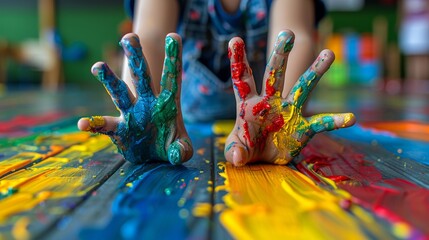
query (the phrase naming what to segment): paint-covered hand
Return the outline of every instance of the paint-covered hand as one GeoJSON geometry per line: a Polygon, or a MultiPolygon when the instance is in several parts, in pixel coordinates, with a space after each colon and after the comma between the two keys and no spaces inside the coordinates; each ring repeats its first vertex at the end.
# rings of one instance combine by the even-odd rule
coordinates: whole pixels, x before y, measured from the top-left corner
{"type": "Polygon", "coordinates": [[[303,117],[301,111],[309,93],[314,88],[318,81],[331,65],[334,59],[334,54],[329,50],[323,50],[315,61],[305,73],[300,77],[287,97],[283,98],[282,93],[284,82],[284,76],[289,53],[293,47],[294,35],[291,31],[284,31],[279,34],[273,51],[267,64],[261,94],[257,93],[251,70],[247,61],[243,40],[239,38],[232,39],[229,44],[229,55],[231,62],[231,71],[237,105],[237,116],[234,128],[227,139],[225,147],[225,158],[236,166],[242,166],[249,162],[264,161],[279,164],[286,164],[293,159],[315,134],[322,132],[350,126],[356,122],[353,113],[335,114],[323,114],[312,116],[308,118],[303,117]]]}
{"type": "Polygon", "coordinates": [[[134,34],[127,34],[122,39],[120,43],[128,60],[130,71],[136,91],[136,97],[132,93],[126,83],[118,78],[105,63],[99,62],[94,65],[91,70],[94,76],[98,78],[105,87],[117,108],[121,113],[119,117],[97,116],[79,119],[78,126],[80,130],[100,133],[109,135],[118,148],[119,152],[129,161],[133,163],[141,163],[151,160],[159,160],[168,161],[173,164],[179,164],[190,159],[193,153],[192,145],[183,123],[180,105],[181,75],[181,38],[176,34],[167,35],[165,43],[165,58],[159,93],[155,90],[146,61],[143,55],[138,36],[134,34]]]}

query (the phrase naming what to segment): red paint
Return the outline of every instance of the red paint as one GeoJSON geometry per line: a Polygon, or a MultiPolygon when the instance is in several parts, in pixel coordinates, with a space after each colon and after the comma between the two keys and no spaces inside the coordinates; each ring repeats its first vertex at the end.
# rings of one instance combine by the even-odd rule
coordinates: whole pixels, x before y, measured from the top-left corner
{"type": "Polygon", "coordinates": [[[372,210],[379,215],[388,219],[394,222],[405,221],[418,229],[426,235],[426,237],[429,237],[429,230],[427,226],[429,219],[429,190],[418,186],[412,183],[402,179],[387,179],[377,183],[376,185],[353,186],[346,184],[338,185],[352,194],[359,202],[363,206],[372,210]],[[383,189],[378,186],[383,184],[383,189]]]}
{"type": "Polygon", "coordinates": [[[256,104],[255,105],[252,110],[252,112],[254,116],[258,115],[260,116],[264,116],[270,111],[271,107],[271,106],[265,99],[260,102],[256,104]]]}
{"type": "Polygon", "coordinates": [[[250,92],[250,86],[245,82],[240,80],[238,81],[234,81],[234,84],[238,92],[241,99],[246,99],[247,96],[250,92]]]}
{"type": "MultiPolygon", "coordinates": [[[[266,82],[265,91],[267,96],[270,97],[274,95],[276,91],[272,84],[271,85],[269,79],[267,79],[266,82]]],[[[270,76],[271,75],[274,73],[270,72],[270,76]]]]}
{"type": "Polygon", "coordinates": [[[233,46],[234,50],[233,58],[235,63],[242,62],[243,62],[244,56],[244,43],[240,41],[236,41],[233,46]]]}
{"type": "Polygon", "coordinates": [[[207,95],[210,93],[210,90],[207,86],[203,85],[199,85],[198,90],[199,88],[199,90],[202,94],[207,95]]]}
{"type": "MultiPolygon", "coordinates": [[[[262,127],[263,129],[260,135],[256,137],[255,142],[256,140],[256,145],[258,146],[261,151],[265,148],[268,136],[270,133],[279,131],[283,126],[284,124],[284,119],[282,115],[280,114],[276,116],[275,116],[270,123],[271,124],[262,127]]],[[[263,121],[264,121],[264,119],[260,120],[263,121]]]]}
{"type": "Polygon", "coordinates": [[[248,70],[247,65],[243,62],[244,58],[244,43],[242,42],[236,41],[233,46],[234,49],[233,54],[229,48],[228,51],[228,56],[231,60],[232,57],[231,70],[231,74],[233,81],[234,85],[236,88],[241,99],[245,99],[250,92],[250,87],[248,83],[242,80],[242,79],[244,72],[248,70]]]}
{"type": "Polygon", "coordinates": [[[242,81],[242,77],[246,68],[246,67],[245,63],[241,62],[237,62],[239,63],[232,63],[231,66],[231,75],[233,80],[238,81],[242,81]]]}
{"type": "Polygon", "coordinates": [[[246,138],[247,142],[248,140],[249,146],[253,148],[255,144],[251,139],[250,135],[249,130],[248,122],[246,121],[245,120],[243,125],[244,131],[244,136],[243,136],[245,140],[246,138]]]}
{"type": "Polygon", "coordinates": [[[325,135],[315,137],[300,153],[305,157],[305,163],[313,165],[313,170],[317,173],[328,178],[332,176],[344,176],[350,178],[351,182],[373,183],[382,180],[382,175],[370,162],[365,160],[363,155],[355,152],[351,149],[334,141],[325,135]]]}
{"type": "Polygon", "coordinates": [[[301,152],[303,159],[297,166],[298,170],[318,182],[322,181],[320,177],[312,173],[311,169],[318,174],[324,177],[334,180],[339,188],[346,190],[352,195],[353,202],[373,211],[377,215],[394,223],[401,222],[405,222],[413,228],[413,234],[425,238],[429,237],[429,228],[426,227],[429,220],[429,190],[406,180],[397,178],[393,179],[384,179],[379,170],[368,161],[364,160],[364,156],[358,153],[353,149],[343,144],[338,143],[333,139],[325,135],[317,135],[301,152]]]}
{"type": "Polygon", "coordinates": [[[342,175],[336,175],[334,176],[330,176],[326,177],[338,183],[341,182],[345,181],[350,180],[350,178],[346,176],[342,175]]]}
{"type": "Polygon", "coordinates": [[[62,112],[49,112],[40,115],[34,116],[27,116],[23,115],[17,116],[9,120],[5,121],[0,121],[0,135],[5,135],[7,136],[12,135],[17,136],[15,135],[23,136],[28,134],[31,132],[31,128],[38,125],[51,123],[60,119],[68,115],[62,112]]]}
{"type": "Polygon", "coordinates": [[[265,131],[269,132],[278,132],[283,126],[285,124],[283,116],[280,114],[279,114],[273,118],[271,122],[267,127],[266,125],[265,131]]]}

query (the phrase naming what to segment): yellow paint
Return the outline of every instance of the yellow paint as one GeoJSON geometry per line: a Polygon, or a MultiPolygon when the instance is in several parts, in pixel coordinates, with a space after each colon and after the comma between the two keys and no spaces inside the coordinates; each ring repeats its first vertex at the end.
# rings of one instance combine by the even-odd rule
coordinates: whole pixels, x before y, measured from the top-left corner
{"type": "Polygon", "coordinates": [[[186,202],[186,199],[182,197],[178,200],[177,206],[178,204],[178,207],[183,207],[186,202]]]}
{"type": "Polygon", "coordinates": [[[231,120],[219,120],[215,122],[212,127],[212,130],[215,135],[220,135],[227,136],[233,130],[235,121],[231,120]]]}
{"type": "Polygon", "coordinates": [[[401,238],[406,238],[410,236],[411,230],[409,225],[405,223],[395,223],[393,226],[393,231],[395,234],[397,236],[401,238]]]}
{"type": "Polygon", "coordinates": [[[89,120],[89,125],[87,129],[85,130],[89,131],[95,129],[101,128],[105,126],[105,122],[104,117],[100,116],[92,116],[91,118],[87,118],[88,122],[89,120]]]}
{"type": "Polygon", "coordinates": [[[350,121],[355,118],[354,114],[352,113],[347,113],[349,114],[345,114],[344,117],[344,124],[341,126],[343,127],[347,126],[350,121]]]}
{"type": "Polygon", "coordinates": [[[58,145],[62,144],[69,145],[75,144],[83,142],[87,140],[91,137],[91,133],[81,132],[77,132],[73,133],[70,133],[62,135],[43,135],[38,137],[35,142],[37,144],[45,143],[51,145],[58,145]]]}
{"type": "Polygon", "coordinates": [[[17,221],[12,230],[12,234],[15,240],[23,240],[30,239],[30,234],[28,230],[28,227],[30,222],[29,218],[25,217],[22,217],[17,221]]]}
{"type": "Polygon", "coordinates": [[[347,211],[341,208],[340,203],[345,200],[350,200],[350,195],[346,192],[336,188],[332,192],[318,186],[309,178],[297,171],[293,170],[288,167],[269,164],[250,165],[237,168],[227,163],[220,167],[226,170],[219,175],[225,177],[225,186],[227,193],[224,197],[226,208],[221,213],[220,218],[221,222],[234,238],[241,239],[366,239],[367,237],[362,229],[363,228],[378,239],[386,239],[390,236],[377,222],[371,215],[357,205],[352,205],[347,211]]]}
{"type": "MultiPolygon", "coordinates": [[[[67,147],[73,144],[81,143],[88,140],[92,136],[88,133],[70,133],[72,134],[58,135],[60,136],[53,135],[39,136],[35,141],[35,145],[46,144],[50,144],[50,150],[45,154],[34,152],[21,152],[16,155],[4,160],[0,161],[0,177],[8,173],[13,172],[21,168],[37,161],[43,160],[52,156],[56,155],[62,151],[67,147]]],[[[37,145],[35,148],[37,151],[37,145]]],[[[43,148],[43,146],[39,148],[43,148]]]]}
{"type": "Polygon", "coordinates": [[[211,215],[212,207],[213,206],[209,203],[197,203],[192,210],[192,212],[193,216],[198,217],[207,217],[211,215]]]}
{"type": "Polygon", "coordinates": [[[225,205],[223,204],[215,204],[213,208],[213,211],[216,213],[218,213],[225,209],[225,205]]]}
{"type": "Polygon", "coordinates": [[[302,88],[301,87],[297,89],[294,95],[294,99],[293,99],[295,103],[299,101],[298,100],[302,93],[302,88]]]}
{"type": "Polygon", "coordinates": [[[281,112],[285,123],[283,127],[277,132],[273,133],[273,142],[278,150],[277,158],[273,163],[283,165],[288,163],[292,158],[290,155],[291,152],[295,152],[302,148],[302,143],[296,140],[300,138],[297,133],[303,132],[309,127],[309,123],[298,113],[299,109],[297,109],[294,105],[290,105],[288,111],[281,111],[281,105],[274,105],[278,108],[277,112],[281,112]]]}
{"type": "MultiPolygon", "coordinates": [[[[79,140],[88,139],[80,144],[72,146],[60,152],[53,157],[49,157],[39,162],[28,168],[18,170],[7,175],[0,180],[0,192],[4,194],[9,192],[13,190],[9,195],[5,194],[5,198],[0,199],[0,224],[7,224],[10,217],[30,210],[43,202],[61,198],[82,196],[88,192],[92,187],[86,182],[88,173],[86,169],[78,167],[81,159],[87,159],[93,156],[94,153],[108,147],[113,147],[109,138],[103,135],[82,138],[83,135],[75,135],[79,140]]],[[[12,164],[26,160],[31,161],[42,156],[35,153],[22,153],[11,159],[5,160],[12,164]]],[[[64,140],[70,138],[76,140],[73,136],[68,135],[64,135],[64,140]]],[[[87,134],[84,136],[91,136],[87,134]]],[[[49,156],[53,154],[46,154],[49,156]]]]}

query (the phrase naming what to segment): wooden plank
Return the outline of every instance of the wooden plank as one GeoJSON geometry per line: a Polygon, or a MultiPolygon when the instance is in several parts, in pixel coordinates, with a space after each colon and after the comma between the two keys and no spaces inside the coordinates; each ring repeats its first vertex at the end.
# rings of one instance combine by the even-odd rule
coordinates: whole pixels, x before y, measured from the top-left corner
{"type": "MultiPolygon", "coordinates": [[[[220,212],[216,221],[217,229],[215,239],[220,239],[224,237],[223,233],[225,229],[236,238],[246,238],[250,237],[259,238],[263,236],[276,239],[281,238],[318,238],[345,237],[352,233],[357,238],[386,238],[392,238],[393,234],[386,223],[358,205],[354,205],[344,208],[341,203],[349,201],[346,192],[331,188],[315,185],[311,180],[292,168],[285,166],[279,166],[261,163],[247,165],[243,167],[236,167],[224,163],[220,154],[218,162],[224,166],[218,172],[227,180],[225,191],[218,191],[218,197],[223,199],[218,201],[226,204],[224,209],[220,212]]],[[[218,143],[223,144],[224,139],[220,138],[218,143]]]]}
{"type": "Polygon", "coordinates": [[[119,115],[109,96],[102,88],[96,90],[88,89],[75,90],[69,89],[66,91],[55,92],[43,91],[13,91],[7,92],[3,95],[0,95],[0,108],[2,112],[0,116],[0,121],[8,120],[20,115],[29,116],[39,116],[51,112],[57,112],[65,114],[68,116],[97,115],[119,115]]]}
{"type": "Polygon", "coordinates": [[[215,207],[213,223],[212,239],[233,239],[226,229],[221,223],[220,218],[222,211],[228,207],[225,204],[224,198],[228,191],[225,186],[225,170],[221,164],[225,163],[225,159],[223,150],[224,148],[226,136],[224,135],[217,135],[214,140],[214,158],[213,165],[214,173],[214,183],[215,188],[214,195],[214,205],[215,207]]]}
{"type": "Polygon", "coordinates": [[[210,234],[212,218],[212,163],[211,159],[212,151],[212,138],[201,132],[210,132],[210,125],[200,125],[198,126],[188,126],[188,131],[192,137],[195,151],[194,157],[182,166],[173,166],[168,163],[153,162],[142,165],[125,164],[122,173],[117,171],[100,189],[75,211],[68,216],[64,216],[65,220],[48,234],[44,236],[50,239],[57,239],[63,236],[68,236],[73,239],[78,238],[90,239],[96,236],[105,239],[158,237],[162,239],[173,238],[208,239],[210,234]]]}
{"type": "Polygon", "coordinates": [[[62,216],[76,207],[113,174],[123,163],[122,158],[116,153],[116,149],[107,136],[92,136],[82,143],[78,143],[60,152],[40,161],[29,167],[18,170],[1,178],[2,186],[2,192],[7,192],[0,201],[0,232],[2,236],[8,238],[12,237],[17,238],[20,234],[29,235],[36,238],[41,236],[59,221],[62,216]]]}
{"type": "MultiPolygon", "coordinates": [[[[369,141],[363,142],[353,141],[353,134],[347,134],[348,139],[331,138],[327,133],[314,138],[302,152],[300,159],[296,160],[297,168],[315,181],[329,185],[333,182],[338,187],[347,191],[353,196],[354,201],[395,226],[399,226],[405,230],[398,237],[409,237],[424,238],[429,235],[429,231],[424,224],[429,221],[429,216],[423,213],[429,212],[427,201],[429,197],[429,178],[428,174],[429,166],[414,160],[403,158],[385,149],[383,145],[373,144],[369,141]]],[[[342,132],[357,133],[352,128],[342,132]]],[[[407,141],[401,138],[396,141],[407,141]]],[[[388,139],[391,144],[394,139],[388,139]]]]}

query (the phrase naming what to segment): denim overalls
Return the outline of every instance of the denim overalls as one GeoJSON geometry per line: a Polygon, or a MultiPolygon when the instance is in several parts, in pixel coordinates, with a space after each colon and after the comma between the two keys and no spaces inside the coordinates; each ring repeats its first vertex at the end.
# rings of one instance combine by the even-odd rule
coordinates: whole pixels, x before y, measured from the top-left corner
{"type": "MultiPolygon", "coordinates": [[[[233,37],[240,36],[245,42],[247,55],[250,65],[254,71],[255,80],[261,81],[265,67],[265,61],[268,27],[268,12],[272,1],[260,0],[242,0],[238,10],[231,15],[223,10],[220,2],[215,0],[192,0],[186,2],[183,6],[178,32],[183,38],[183,71],[182,94],[182,112],[186,121],[208,121],[227,118],[234,119],[236,112],[236,103],[230,77],[230,63],[228,57],[228,43],[233,37]]],[[[260,82],[255,85],[260,86],[260,82]]]]}
{"type": "MultiPolygon", "coordinates": [[[[230,14],[224,11],[219,0],[178,0],[180,7],[180,14],[177,32],[183,37],[183,78],[181,96],[182,111],[185,121],[191,122],[200,121],[211,121],[219,119],[234,119],[236,115],[236,105],[230,73],[230,63],[228,57],[228,41],[234,37],[239,36],[245,41],[247,58],[252,69],[257,88],[260,90],[262,78],[265,70],[269,12],[273,0],[241,0],[239,8],[235,13],[230,14]]],[[[325,8],[321,0],[315,0],[315,9],[316,23],[325,15],[325,8]]],[[[125,0],[125,6],[129,15],[133,17],[134,0],[125,0]]]]}

